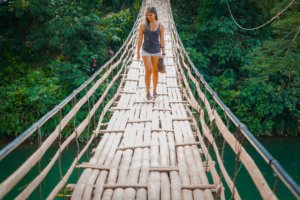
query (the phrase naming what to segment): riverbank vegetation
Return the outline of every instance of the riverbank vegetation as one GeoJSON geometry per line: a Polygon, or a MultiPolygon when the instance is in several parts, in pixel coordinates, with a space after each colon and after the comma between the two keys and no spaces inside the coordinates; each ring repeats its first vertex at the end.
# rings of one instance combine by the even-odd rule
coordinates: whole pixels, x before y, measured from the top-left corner
{"type": "Polygon", "coordinates": [[[296,1],[277,18],[265,26],[253,31],[243,30],[236,25],[240,23],[242,27],[252,28],[263,24],[288,6],[292,1],[287,0],[281,1],[277,0],[267,1],[263,0],[255,1],[248,0],[244,1],[232,0],[228,1],[210,0],[193,0],[189,1],[175,0],[171,3],[177,29],[185,47],[195,65],[223,101],[252,132],[257,135],[299,135],[300,111],[300,32],[300,14],[299,9],[300,3],[296,1]],[[237,24],[233,20],[228,8],[230,8],[237,24]]]}
{"type": "Polygon", "coordinates": [[[0,136],[16,136],[25,130],[50,110],[58,104],[89,77],[90,71],[91,59],[96,58],[99,67],[108,60],[107,54],[109,46],[116,52],[125,40],[133,26],[141,4],[142,0],[127,0],[123,1],[115,0],[79,1],[61,0],[57,1],[41,0],[10,0],[0,3],[0,92],[0,136]]]}
{"type": "MultiPolygon", "coordinates": [[[[17,136],[59,103],[89,77],[90,71],[91,59],[96,58],[99,67],[107,61],[107,50],[111,46],[116,52],[125,40],[133,25],[141,4],[142,0],[98,0],[94,2],[62,0],[57,1],[41,0],[9,0],[0,4],[0,109],[0,136],[17,136]]],[[[254,31],[243,30],[237,26],[229,12],[227,1],[209,0],[172,0],[171,4],[177,28],[184,45],[195,65],[224,102],[255,135],[299,135],[300,108],[299,104],[300,94],[300,23],[299,2],[295,1],[287,10],[272,22],[254,31]]],[[[266,0],[251,1],[228,0],[233,16],[237,23],[245,27],[256,27],[266,22],[285,8],[292,1],[266,0]]]]}

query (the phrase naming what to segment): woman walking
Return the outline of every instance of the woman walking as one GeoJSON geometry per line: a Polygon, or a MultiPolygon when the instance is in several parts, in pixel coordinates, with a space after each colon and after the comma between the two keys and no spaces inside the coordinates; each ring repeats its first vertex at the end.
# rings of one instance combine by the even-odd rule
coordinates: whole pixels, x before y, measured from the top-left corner
{"type": "Polygon", "coordinates": [[[146,98],[149,100],[153,98],[150,93],[150,89],[151,75],[153,75],[153,96],[154,98],[158,96],[157,94],[158,72],[158,61],[161,55],[161,50],[163,59],[165,55],[165,50],[164,45],[165,47],[164,36],[164,28],[162,24],[158,22],[158,18],[157,11],[155,7],[150,7],[146,9],[145,23],[141,24],[139,28],[138,42],[137,55],[137,60],[140,60],[140,55],[142,55],[143,63],[144,61],[145,71],[146,98]],[[142,49],[140,53],[140,51],[142,45],[142,49]],[[143,45],[141,44],[143,40],[143,45]]]}

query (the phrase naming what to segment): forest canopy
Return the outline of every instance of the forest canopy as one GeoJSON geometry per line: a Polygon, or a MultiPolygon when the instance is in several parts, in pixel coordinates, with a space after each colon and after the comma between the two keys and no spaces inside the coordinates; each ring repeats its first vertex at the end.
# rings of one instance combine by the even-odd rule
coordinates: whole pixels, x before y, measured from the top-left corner
{"type": "MultiPolygon", "coordinates": [[[[243,27],[256,27],[266,22],[285,8],[292,1],[288,0],[259,0],[255,1],[249,0],[242,1],[234,0],[172,0],[171,4],[176,26],[185,47],[195,65],[223,101],[252,132],[257,135],[299,135],[300,114],[299,109],[300,85],[300,24],[299,1],[296,1],[277,18],[262,28],[252,31],[243,30],[237,26],[232,17],[243,27]],[[233,17],[229,13],[229,4],[233,17]]],[[[60,102],[89,77],[91,59],[96,58],[99,66],[107,61],[107,51],[110,46],[116,52],[125,40],[133,25],[141,4],[142,0],[98,0],[94,1],[68,0],[8,0],[0,2],[0,114],[0,136],[16,136],[40,118],[60,102]]]]}
{"type": "Polygon", "coordinates": [[[262,0],[255,1],[249,0],[242,1],[234,0],[228,0],[228,4],[234,18],[233,20],[227,5],[227,0],[195,0],[187,1],[175,0],[171,3],[176,25],[181,38],[195,65],[223,101],[251,131],[257,135],[299,135],[300,111],[299,113],[300,85],[300,5],[299,1],[281,0],[274,0],[270,1],[262,0]],[[290,3],[292,5],[275,20],[259,29],[252,31],[247,31],[240,28],[235,24],[234,19],[241,27],[253,28],[265,23],[274,16],[286,8],[290,3]]]}
{"type": "Polygon", "coordinates": [[[92,57],[96,59],[99,67],[108,60],[107,53],[109,47],[116,51],[122,44],[131,30],[136,18],[141,4],[141,0],[99,0],[95,1],[67,0],[8,0],[0,4],[0,105],[0,136],[15,136],[21,133],[45,114],[58,104],[89,77],[91,61],[92,57]]]}

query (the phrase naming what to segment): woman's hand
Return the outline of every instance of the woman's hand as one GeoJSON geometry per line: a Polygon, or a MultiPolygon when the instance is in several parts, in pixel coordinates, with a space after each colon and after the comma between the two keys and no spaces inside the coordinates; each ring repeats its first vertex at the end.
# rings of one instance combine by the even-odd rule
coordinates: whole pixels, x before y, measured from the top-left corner
{"type": "Polygon", "coordinates": [[[139,62],[140,58],[140,53],[138,51],[137,55],[137,59],[139,62]]]}

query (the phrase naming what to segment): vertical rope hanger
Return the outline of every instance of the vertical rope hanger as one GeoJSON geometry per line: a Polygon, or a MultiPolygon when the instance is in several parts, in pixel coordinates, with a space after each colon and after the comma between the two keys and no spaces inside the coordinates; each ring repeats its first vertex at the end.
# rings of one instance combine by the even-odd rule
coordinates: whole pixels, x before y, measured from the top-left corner
{"type": "MultiPolygon", "coordinates": [[[[80,164],[79,163],[79,159],[78,156],[79,158],[80,147],[78,139],[78,132],[76,127],[76,123],[77,113],[76,111],[73,122],[73,129],[75,132],[76,150],[76,165],[80,164]]],[[[72,107],[74,107],[76,99],[76,95],[72,100],[72,107]]],[[[79,168],[77,168],[77,179],[79,179],[79,168]]]]}
{"type": "MultiPolygon", "coordinates": [[[[91,134],[90,128],[91,130],[90,123],[91,125],[90,120],[91,119],[90,114],[91,110],[90,105],[90,97],[89,99],[88,94],[87,87],[85,88],[86,94],[86,95],[88,106],[88,126],[87,133],[90,138],[90,132],[91,134]]],[[[88,158],[88,155],[87,156],[88,158]]]]}
{"type": "Polygon", "coordinates": [[[288,49],[287,53],[289,54],[290,50],[290,48],[295,41],[300,31],[300,25],[299,25],[295,35],[294,36],[288,47],[288,49]]]}
{"type": "Polygon", "coordinates": [[[236,179],[239,173],[242,166],[242,164],[241,162],[239,167],[239,164],[241,151],[244,143],[244,138],[242,134],[241,135],[240,127],[242,126],[238,125],[237,134],[236,138],[235,148],[237,151],[235,161],[234,175],[233,180],[233,192],[230,199],[234,199],[235,195],[235,191],[234,188],[236,188],[236,179]]]}
{"type": "MultiPolygon", "coordinates": [[[[38,139],[38,146],[40,147],[43,141],[41,133],[40,126],[37,127],[38,139]]],[[[40,199],[42,200],[43,198],[42,188],[42,184],[40,184],[39,187],[39,191],[40,199]]],[[[38,163],[38,169],[40,175],[41,173],[41,160],[39,160],[38,163]]]]}
{"type": "MultiPolygon", "coordinates": [[[[93,129],[95,129],[97,123],[96,120],[96,114],[94,114],[93,117],[93,129]]],[[[92,94],[92,103],[94,109],[95,103],[95,96],[96,92],[92,94]]],[[[95,82],[93,79],[93,84],[94,86],[95,82]]]]}
{"type": "Polygon", "coordinates": [[[278,176],[275,174],[274,173],[275,178],[273,186],[273,191],[276,196],[277,194],[277,188],[279,180],[279,176],[278,176]]]}
{"type": "MultiPolygon", "coordinates": [[[[213,125],[215,121],[215,119],[214,117],[210,123],[209,128],[209,133],[211,133],[212,138],[214,138],[212,130],[213,129],[213,125]]],[[[213,140],[211,144],[208,140],[207,150],[208,148],[207,154],[207,158],[208,156],[210,151],[211,145],[212,147],[215,142],[215,140],[213,140]]],[[[212,115],[214,115],[216,104],[215,100],[212,108],[212,115]]],[[[208,168],[208,160],[207,162],[206,171],[208,168]]]]}
{"type": "Polygon", "coordinates": [[[61,127],[62,117],[62,107],[60,107],[59,110],[60,121],[59,124],[59,170],[61,179],[63,179],[62,166],[62,162],[61,158],[62,156],[61,145],[62,131],[61,127]]]}

